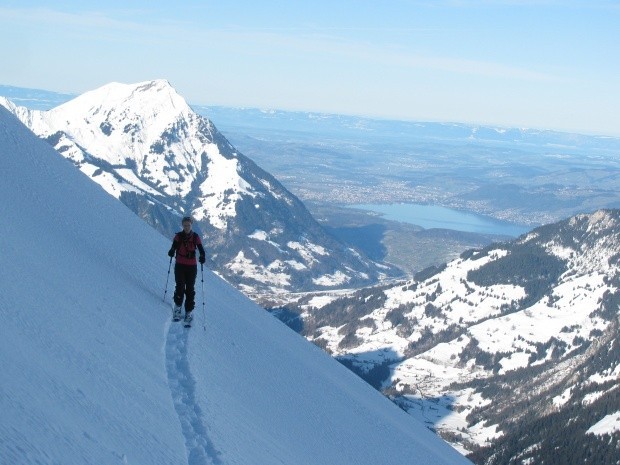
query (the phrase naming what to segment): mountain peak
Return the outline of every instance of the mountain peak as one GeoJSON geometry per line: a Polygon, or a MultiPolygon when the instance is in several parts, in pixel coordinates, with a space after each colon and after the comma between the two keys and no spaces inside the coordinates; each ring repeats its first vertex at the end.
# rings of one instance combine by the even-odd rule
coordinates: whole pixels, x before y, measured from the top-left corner
{"type": "Polygon", "coordinates": [[[619,221],[618,214],[618,210],[599,210],[589,215],[578,215],[570,220],[571,224],[575,224],[578,220],[583,218],[587,219],[588,227],[588,231],[597,230],[604,230],[613,228],[618,226],[619,221]]]}
{"type": "MultiPolygon", "coordinates": [[[[171,195],[184,194],[191,190],[191,185],[196,176],[191,173],[169,174],[176,168],[168,166],[172,156],[163,153],[162,141],[172,143],[181,138],[178,133],[189,126],[209,129],[210,122],[194,113],[187,103],[164,78],[132,84],[113,82],[83,94],[57,107],[47,111],[26,110],[19,107],[10,109],[38,135],[60,143],[66,156],[81,167],[86,161],[101,168],[102,162],[105,166],[126,167],[150,186],[147,190],[153,191],[153,186],[158,185],[160,193],[171,195]],[[142,170],[148,165],[150,172],[143,176],[142,170]]],[[[196,165],[200,168],[201,157],[195,157],[193,152],[181,147],[176,158],[181,166],[196,165]]],[[[206,139],[193,141],[190,145],[200,153],[205,150],[206,139]]],[[[119,195],[121,188],[105,189],[114,195],[119,195]]]]}
{"type": "Polygon", "coordinates": [[[87,92],[68,102],[50,111],[52,113],[84,114],[109,119],[114,117],[125,118],[129,115],[138,113],[145,117],[149,115],[160,118],[167,115],[174,118],[182,114],[192,113],[187,103],[176,91],[167,80],[163,79],[149,81],[145,81],[133,84],[126,84],[115,82],[107,84],[97,89],[87,92]]]}

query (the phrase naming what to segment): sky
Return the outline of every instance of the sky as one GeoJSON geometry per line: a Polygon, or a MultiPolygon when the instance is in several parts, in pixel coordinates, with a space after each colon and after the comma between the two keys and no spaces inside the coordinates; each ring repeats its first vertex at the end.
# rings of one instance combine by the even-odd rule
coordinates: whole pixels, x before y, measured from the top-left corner
{"type": "Polygon", "coordinates": [[[389,0],[193,1],[174,2],[157,0],[91,2],[73,1],[0,1],[0,84],[79,94],[113,81],[129,83],[165,77],[190,104],[324,112],[419,121],[460,122],[620,136],[620,1],[616,0],[389,0]]]}

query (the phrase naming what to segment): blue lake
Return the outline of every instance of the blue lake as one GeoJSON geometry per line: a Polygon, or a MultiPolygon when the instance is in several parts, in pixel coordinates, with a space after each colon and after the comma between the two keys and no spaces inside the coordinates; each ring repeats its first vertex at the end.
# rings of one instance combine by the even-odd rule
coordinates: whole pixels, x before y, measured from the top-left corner
{"type": "Polygon", "coordinates": [[[410,223],[426,229],[439,228],[468,232],[516,237],[532,229],[531,227],[501,221],[485,216],[438,206],[414,204],[396,203],[398,204],[367,204],[353,205],[349,207],[375,212],[381,214],[383,218],[389,220],[410,223]]]}

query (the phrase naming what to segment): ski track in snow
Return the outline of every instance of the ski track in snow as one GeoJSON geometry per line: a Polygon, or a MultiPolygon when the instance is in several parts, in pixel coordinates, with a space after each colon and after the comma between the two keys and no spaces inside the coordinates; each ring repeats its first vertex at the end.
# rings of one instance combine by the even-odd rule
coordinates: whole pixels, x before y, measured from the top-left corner
{"type": "Polygon", "coordinates": [[[207,429],[203,423],[203,417],[201,409],[196,401],[195,386],[195,381],[191,373],[187,353],[188,339],[190,330],[183,327],[182,322],[170,324],[167,333],[165,353],[166,357],[166,366],[168,381],[175,409],[178,415],[187,452],[188,465],[221,464],[220,454],[208,438],[207,429]]]}

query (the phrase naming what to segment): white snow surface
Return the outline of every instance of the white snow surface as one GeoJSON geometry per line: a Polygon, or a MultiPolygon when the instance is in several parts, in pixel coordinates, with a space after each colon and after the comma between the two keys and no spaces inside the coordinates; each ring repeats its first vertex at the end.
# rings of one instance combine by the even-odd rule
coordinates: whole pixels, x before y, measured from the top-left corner
{"type": "Polygon", "coordinates": [[[620,430],[620,412],[616,412],[606,416],[590,428],[588,429],[587,433],[598,435],[612,434],[620,430]]]}
{"type": "Polygon", "coordinates": [[[60,157],[50,146],[36,137],[4,108],[0,108],[0,248],[3,257],[0,272],[0,464],[68,463],[91,464],[338,464],[465,464],[468,460],[322,351],[301,338],[209,271],[204,272],[204,314],[199,279],[195,325],[190,331],[170,322],[170,308],[162,300],[169,260],[165,253],[170,243],[60,157]]]}

